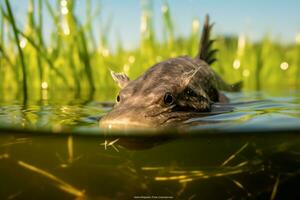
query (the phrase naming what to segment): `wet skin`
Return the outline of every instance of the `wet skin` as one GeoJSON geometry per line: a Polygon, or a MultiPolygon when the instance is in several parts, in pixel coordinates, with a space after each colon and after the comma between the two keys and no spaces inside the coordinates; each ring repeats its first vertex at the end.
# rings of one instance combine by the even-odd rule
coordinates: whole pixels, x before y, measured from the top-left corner
{"type": "Polygon", "coordinates": [[[223,94],[219,92],[219,89],[230,90],[230,86],[224,83],[214,71],[203,61],[195,59],[186,56],[169,59],[163,62],[157,64],[152,67],[141,76],[135,80],[131,81],[123,74],[113,74],[114,78],[122,88],[117,98],[117,102],[112,111],[102,118],[100,122],[100,127],[105,128],[147,127],[158,127],[171,125],[177,122],[186,120],[193,117],[208,115],[214,102],[227,102],[228,100],[223,94]]]}
{"type": "Polygon", "coordinates": [[[116,98],[117,102],[113,109],[105,116],[100,121],[100,128],[118,129],[143,127],[144,128],[152,128],[169,126],[186,120],[195,117],[210,115],[212,110],[212,105],[217,102],[228,102],[228,98],[220,92],[221,90],[234,91],[240,89],[240,84],[232,85],[226,84],[213,70],[209,65],[214,61],[213,55],[216,51],[210,49],[212,41],[209,38],[210,27],[207,16],[200,44],[200,48],[198,56],[194,58],[183,56],[172,58],[156,64],[135,80],[130,81],[126,74],[111,72],[113,78],[121,88],[121,90],[116,98]]]}

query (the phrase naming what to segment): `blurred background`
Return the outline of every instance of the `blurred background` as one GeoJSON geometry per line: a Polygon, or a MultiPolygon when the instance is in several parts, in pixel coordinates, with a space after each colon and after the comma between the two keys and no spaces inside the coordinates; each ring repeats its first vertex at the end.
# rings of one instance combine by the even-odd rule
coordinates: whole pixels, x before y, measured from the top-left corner
{"type": "MultiPolygon", "coordinates": [[[[300,0],[243,0],[125,0],[0,0],[0,178],[0,199],[43,199],[46,194],[48,199],[132,199],[136,195],[171,195],[176,199],[299,199],[300,143],[299,139],[300,105],[300,0]],[[171,57],[189,55],[193,57],[197,54],[200,35],[206,13],[215,23],[212,36],[215,40],[214,47],[218,49],[217,60],[212,66],[228,83],[244,82],[243,92],[226,93],[232,104],[218,105],[209,113],[205,113],[178,124],[178,128],[149,131],[129,129],[124,132],[110,132],[99,127],[99,120],[112,108],[119,89],[110,76],[110,69],[117,72],[125,72],[133,80],[155,64],[171,57]]],[[[172,113],[169,121],[176,119],[172,113]]]]}
{"type": "Polygon", "coordinates": [[[96,96],[100,99],[112,100],[118,90],[110,76],[109,70],[127,73],[133,80],[144,71],[156,63],[168,58],[183,55],[193,56],[197,53],[199,39],[205,15],[209,13],[211,20],[215,23],[213,34],[215,48],[219,49],[217,56],[218,61],[212,66],[227,82],[232,83],[240,80],[244,80],[244,91],[254,91],[259,90],[268,91],[297,90],[300,85],[300,14],[298,10],[300,2],[295,0],[287,2],[281,1],[244,1],[190,0],[186,1],[172,0],[151,1],[147,0],[130,0],[126,1],[118,0],[111,1],[107,0],[98,1],[94,0],[81,1],[77,0],[1,0],[0,27],[0,98],[5,100],[18,98],[45,99],[49,94],[67,90],[77,97],[84,95],[96,96]]]}

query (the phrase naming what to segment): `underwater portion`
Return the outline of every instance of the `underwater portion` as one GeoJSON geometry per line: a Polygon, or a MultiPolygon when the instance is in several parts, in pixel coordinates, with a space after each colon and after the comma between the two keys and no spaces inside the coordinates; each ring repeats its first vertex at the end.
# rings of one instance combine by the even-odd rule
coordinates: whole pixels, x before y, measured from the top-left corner
{"type": "Polygon", "coordinates": [[[54,199],[129,199],[153,197],[180,199],[298,199],[300,195],[298,190],[299,180],[299,147],[300,143],[298,133],[281,131],[276,133],[256,132],[258,134],[200,134],[195,137],[165,137],[159,136],[148,138],[120,137],[114,138],[108,137],[65,135],[58,134],[45,136],[38,134],[0,134],[0,165],[1,185],[0,194],[2,199],[39,199],[43,198],[54,199]]]}

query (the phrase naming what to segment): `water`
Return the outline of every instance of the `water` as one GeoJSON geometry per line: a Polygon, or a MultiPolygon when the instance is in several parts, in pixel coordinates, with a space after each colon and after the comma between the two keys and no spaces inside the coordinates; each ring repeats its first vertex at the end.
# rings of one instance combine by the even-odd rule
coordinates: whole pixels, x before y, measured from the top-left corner
{"type": "Polygon", "coordinates": [[[2,101],[0,109],[1,132],[0,137],[0,199],[7,199],[93,199],[300,199],[299,187],[300,181],[300,93],[295,91],[277,93],[255,92],[228,94],[232,100],[230,104],[215,107],[221,114],[192,119],[184,123],[180,128],[162,132],[142,132],[110,133],[102,131],[98,128],[98,119],[110,109],[112,104],[98,100],[59,98],[60,95],[50,100],[28,102],[25,106],[16,101],[2,101]]]}

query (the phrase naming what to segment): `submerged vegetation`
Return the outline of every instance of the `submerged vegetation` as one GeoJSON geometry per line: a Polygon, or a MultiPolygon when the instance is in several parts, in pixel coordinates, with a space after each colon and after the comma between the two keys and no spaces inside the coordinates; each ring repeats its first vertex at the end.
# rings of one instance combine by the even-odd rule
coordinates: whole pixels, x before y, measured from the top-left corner
{"type": "Polygon", "coordinates": [[[137,199],[132,197],[137,196],[152,197],[157,194],[166,196],[170,198],[155,198],[159,199],[299,199],[298,183],[299,177],[299,139],[297,135],[284,133],[279,135],[267,134],[262,137],[261,133],[254,137],[250,135],[242,135],[231,134],[226,137],[213,137],[214,143],[210,142],[213,138],[197,134],[197,138],[178,138],[148,149],[147,146],[151,141],[157,144],[157,139],[163,139],[157,136],[155,140],[137,140],[141,149],[134,149],[135,141],[131,139],[126,146],[122,146],[128,138],[123,136],[119,140],[108,141],[101,137],[95,137],[61,136],[43,137],[15,135],[0,135],[0,161],[1,165],[0,174],[3,182],[0,195],[4,199],[42,199],[46,197],[50,199],[137,199]],[[98,143],[102,142],[107,145],[108,149],[98,143]]]}
{"type": "MultiPolygon", "coordinates": [[[[78,19],[75,10],[76,0],[57,0],[54,6],[47,0],[29,0],[26,24],[20,26],[9,0],[5,0],[1,3],[0,24],[0,91],[2,100],[8,97],[7,90],[10,96],[14,95],[27,101],[28,97],[38,99],[46,99],[48,91],[53,92],[59,89],[71,89],[77,97],[88,92],[91,96],[96,91],[107,98],[112,96],[115,92],[110,88],[116,88],[111,79],[109,70],[123,71],[133,78],[137,77],[146,69],[154,64],[167,58],[182,55],[189,55],[193,56],[197,53],[201,22],[197,19],[191,22],[191,31],[188,37],[175,37],[176,24],[172,17],[169,7],[166,2],[162,7],[161,14],[164,30],[163,41],[159,40],[153,24],[155,23],[152,16],[152,7],[150,1],[142,1],[141,28],[140,46],[130,50],[124,49],[120,41],[114,51],[108,43],[109,27],[110,21],[102,25],[101,34],[97,40],[92,24],[99,13],[99,9],[93,9],[90,1],[86,1],[86,15],[84,21],[78,19]],[[51,16],[53,26],[51,30],[45,30],[44,19],[44,12],[51,16]]],[[[300,84],[300,34],[295,44],[283,44],[274,40],[267,36],[255,43],[245,36],[228,36],[216,35],[215,47],[220,50],[217,55],[218,62],[213,67],[227,82],[235,82],[243,79],[246,90],[276,89],[281,88],[296,89],[300,84]]]]}

